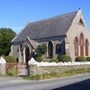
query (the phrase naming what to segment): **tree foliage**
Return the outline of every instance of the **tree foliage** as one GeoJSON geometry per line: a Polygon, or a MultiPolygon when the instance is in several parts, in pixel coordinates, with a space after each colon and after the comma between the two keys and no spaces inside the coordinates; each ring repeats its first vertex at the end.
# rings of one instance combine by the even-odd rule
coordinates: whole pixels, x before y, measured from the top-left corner
{"type": "Polygon", "coordinates": [[[45,54],[47,50],[47,46],[44,44],[40,45],[36,48],[36,60],[39,62],[43,61],[42,55],[44,55],[45,54]]]}
{"type": "Polygon", "coordinates": [[[8,28],[0,28],[0,55],[8,55],[10,53],[11,41],[16,35],[16,34],[12,29],[8,28]]]}
{"type": "Polygon", "coordinates": [[[43,45],[39,45],[36,49],[36,52],[37,56],[41,57],[42,55],[46,53],[47,49],[46,45],[45,44],[41,44],[43,45]]]}

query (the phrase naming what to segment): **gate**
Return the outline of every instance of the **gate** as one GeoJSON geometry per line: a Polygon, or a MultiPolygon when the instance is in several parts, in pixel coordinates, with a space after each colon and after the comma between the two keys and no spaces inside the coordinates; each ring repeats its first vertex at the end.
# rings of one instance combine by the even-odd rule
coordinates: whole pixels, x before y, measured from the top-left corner
{"type": "Polygon", "coordinates": [[[22,64],[12,63],[7,63],[6,66],[6,75],[9,76],[14,76],[27,75],[28,73],[27,65],[26,64],[22,64]]]}

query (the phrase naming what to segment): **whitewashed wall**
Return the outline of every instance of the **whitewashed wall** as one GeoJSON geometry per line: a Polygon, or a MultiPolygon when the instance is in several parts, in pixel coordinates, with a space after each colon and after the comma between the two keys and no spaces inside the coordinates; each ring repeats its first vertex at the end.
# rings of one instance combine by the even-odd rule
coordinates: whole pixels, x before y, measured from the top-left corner
{"type": "Polygon", "coordinates": [[[32,57],[31,60],[28,62],[30,66],[31,65],[42,66],[64,66],[77,65],[90,65],[90,62],[57,62],[59,63],[53,62],[39,62],[35,61],[32,57]]]}

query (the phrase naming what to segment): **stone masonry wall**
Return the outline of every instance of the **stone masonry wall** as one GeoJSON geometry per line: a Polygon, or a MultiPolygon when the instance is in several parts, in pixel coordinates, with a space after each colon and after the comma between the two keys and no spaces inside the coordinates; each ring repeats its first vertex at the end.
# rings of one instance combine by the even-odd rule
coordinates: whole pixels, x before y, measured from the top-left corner
{"type": "Polygon", "coordinates": [[[53,72],[56,73],[62,73],[66,71],[75,69],[79,69],[86,68],[84,69],[90,68],[90,65],[79,65],[65,66],[46,66],[48,67],[44,66],[40,66],[30,65],[30,75],[42,74],[47,73],[48,74],[53,72]]]}

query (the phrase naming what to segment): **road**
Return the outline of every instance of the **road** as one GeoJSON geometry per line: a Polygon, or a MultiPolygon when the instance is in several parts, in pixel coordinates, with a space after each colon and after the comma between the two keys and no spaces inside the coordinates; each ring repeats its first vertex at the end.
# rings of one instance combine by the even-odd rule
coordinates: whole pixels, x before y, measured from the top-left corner
{"type": "Polygon", "coordinates": [[[34,81],[30,80],[24,80],[20,78],[0,78],[0,90],[90,90],[90,74],[86,74],[84,75],[80,75],[69,77],[56,79],[48,80],[41,80],[37,81],[33,80],[34,81]]]}

